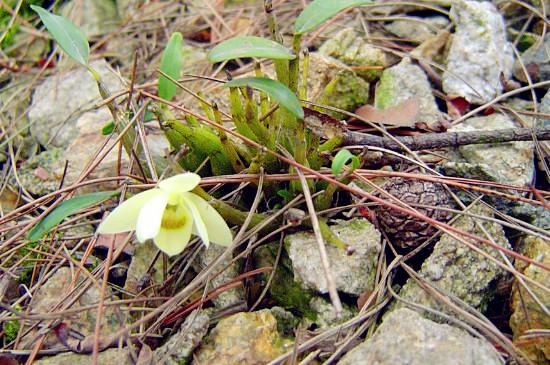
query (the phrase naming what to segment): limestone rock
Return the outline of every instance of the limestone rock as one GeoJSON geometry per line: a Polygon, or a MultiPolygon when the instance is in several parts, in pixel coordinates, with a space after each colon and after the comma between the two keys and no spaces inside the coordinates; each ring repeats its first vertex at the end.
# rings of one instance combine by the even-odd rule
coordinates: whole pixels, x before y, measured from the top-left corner
{"type": "MultiPolygon", "coordinates": [[[[355,219],[348,221],[340,221],[337,225],[331,226],[332,231],[345,243],[356,251],[350,256],[342,249],[330,244],[326,244],[328,259],[337,289],[347,294],[358,295],[365,291],[373,288],[376,265],[381,248],[380,239],[380,233],[369,221],[362,219],[355,219]]],[[[294,277],[303,287],[316,290],[321,293],[327,293],[328,291],[325,275],[321,262],[317,242],[313,233],[302,232],[287,236],[285,243],[288,254],[292,262],[294,277]]]]}
{"type": "MultiPolygon", "coordinates": [[[[92,354],[79,354],[70,352],[66,352],[54,356],[42,358],[33,362],[36,365],[92,365],[92,354]]],[[[132,365],[134,363],[130,360],[129,355],[125,349],[118,349],[114,348],[112,349],[108,349],[98,354],[97,363],[98,364],[132,365]]]]}
{"type": "MultiPolygon", "coordinates": [[[[48,313],[53,310],[67,292],[73,278],[71,269],[67,267],[62,267],[55,272],[37,291],[34,295],[29,306],[30,311],[34,313],[48,313]]],[[[73,330],[79,333],[83,336],[93,336],[96,322],[96,308],[80,311],[69,316],[63,317],[63,322],[73,330]]],[[[107,334],[116,332],[121,326],[117,312],[118,308],[114,306],[104,306],[103,315],[101,321],[100,333],[107,334]]],[[[82,307],[95,304],[99,301],[100,293],[100,289],[96,286],[92,285],[71,307],[82,307]]],[[[59,341],[56,335],[52,332],[47,335],[44,341],[43,348],[48,349],[59,345],[63,346],[59,341]]],[[[35,344],[29,343],[34,336],[36,329],[35,329],[22,339],[22,348],[28,348],[35,344]]],[[[106,299],[112,296],[110,288],[107,288],[106,295],[106,299]]]]}
{"type": "MultiPolygon", "coordinates": [[[[22,164],[18,170],[18,177],[21,184],[28,192],[36,196],[42,196],[57,190],[60,184],[62,175],[57,171],[59,167],[63,162],[62,158],[63,150],[55,147],[30,158],[22,164]]],[[[18,186],[17,182],[14,177],[10,182],[14,186],[18,186]]]]}
{"type": "MultiPolygon", "coordinates": [[[[521,55],[523,64],[530,77],[532,82],[537,82],[550,79],[550,64],[548,56],[550,51],[550,34],[546,34],[545,38],[540,42],[536,42],[521,55]]],[[[519,61],[516,61],[513,68],[514,76],[518,79],[524,82],[527,82],[527,78],[523,70],[519,61]]]]}
{"type": "Polygon", "coordinates": [[[169,365],[178,365],[183,363],[187,363],[194,349],[199,345],[201,340],[207,334],[209,323],[209,315],[204,311],[199,311],[195,310],[185,320],[176,333],[171,335],[167,342],[154,351],[154,356],[158,364],[169,365]]]}
{"type": "MultiPolygon", "coordinates": [[[[228,290],[221,293],[212,300],[216,307],[222,309],[244,302],[244,292],[241,286],[228,290]]],[[[214,244],[213,244],[206,248],[202,247],[193,268],[198,272],[204,269],[218,257],[222,253],[226,250],[226,247],[214,244]]],[[[210,290],[226,283],[238,275],[239,275],[238,264],[234,263],[210,281],[209,290],[210,290]]],[[[232,259],[231,255],[225,257],[223,262],[218,265],[219,269],[226,267],[232,259]]]]}
{"type": "Polygon", "coordinates": [[[343,308],[342,312],[339,317],[337,317],[332,304],[329,300],[322,297],[314,297],[310,302],[310,306],[316,314],[315,324],[317,325],[317,328],[326,328],[340,324],[354,317],[358,313],[357,309],[348,305],[343,302],[343,308]]]}
{"type": "Polygon", "coordinates": [[[146,286],[157,284],[161,284],[163,279],[162,274],[163,270],[162,259],[157,259],[153,267],[152,272],[148,272],[151,262],[156,255],[157,249],[151,240],[144,243],[135,245],[131,261],[127,271],[127,275],[124,287],[124,290],[130,293],[137,294],[146,288],[142,287],[144,280],[150,282],[146,286]]]}
{"type": "Polygon", "coordinates": [[[381,365],[424,365],[428,364],[449,365],[499,365],[503,363],[499,357],[497,351],[485,341],[476,338],[463,331],[444,324],[439,324],[424,318],[414,311],[404,308],[393,312],[386,317],[371,339],[367,340],[350,351],[339,361],[338,365],[372,364],[381,365]]]}
{"type": "MultiPolygon", "coordinates": [[[[52,145],[65,148],[73,141],[79,132],[76,123],[82,114],[93,109],[96,104],[101,101],[96,82],[84,67],[78,67],[73,70],[48,77],[41,84],[36,87],[32,97],[32,101],[27,114],[31,127],[31,133],[39,143],[45,146],[52,145]]],[[[91,66],[98,72],[107,89],[111,92],[119,91],[124,85],[104,60],[92,62],[91,66]]],[[[99,121],[91,125],[86,125],[86,128],[94,129],[97,133],[108,119],[99,121]]]]}
{"type": "Polygon", "coordinates": [[[447,61],[447,71],[443,75],[443,89],[446,94],[453,97],[463,97],[469,101],[480,104],[492,99],[502,91],[500,77],[502,73],[507,79],[511,74],[513,59],[513,53],[511,45],[507,42],[503,17],[491,2],[483,2],[459,0],[453,2],[451,9],[451,19],[456,25],[456,30],[452,42],[447,61]]]}
{"type": "MultiPolygon", "coordinates": [[[[530,359],[537,364],[546,364],[550,362],[550,338],[542,336],[529,338],[522,338],[527,330],[547,329],[550,328],[550,318],[523,286],[517,281],[513,287],[511,306],[513,312],[509,322],[514,335],[514,343],[525,352],[530,359]]],[[[550,252],[547,240],[537,237],[529,236],[521,243],[519,252],[527,257],[547,266],[550,265],[550,252]]],[[[550,273],[539,267],[517,260],[515,265],[518,270],[531,279],[546,287],[550,287],[550,273]]],[[[525,282],[532,292],[546,308],[550,308],[550,294],[547,292],[527,282],[525,282]]]]}
{"type": "Polygon", "coordinates": [[[267,363],[286,352],[292,349],[292,341],[281,338],[277,330],[277,322],[269,310],[265,309],[255,312],[244,312],[222,319],[207,337],[205,341],[196,353],[194,364],[254,365],[267,363]]]}
{"type": "MultiPolygon", "coordinates": [[[[528,141],[522,142],[512,142],[496,144],[474,145],[467,145],[459,147],[458,150],[465,161],[453,161],[456,162],[465,162],[472,165],[468,174],[460,175],[461,177],[484,178],[501,183],[522,186],[531,183],[534,174],[533,147],[533,143],[528,141]],[[480,173],[476,173],[474,167],[478,169],[480,173]]],[[[516,127],[509,117],[502,114],[496,113],[486,117],[481,117],[471,118],[456,126],[449,129],[450,132],[503,129],[516,127]]],[[[454,166],[445,164],[445,168],[454,166]]]]}
{"type": "Polygon", "coordinates": [[[436,35],[441,30],[447,26],[449,22],[447,18],[442,16],[437,16],[422,18],[408,15],[406,19],[394,21],[384,26],[387,30],[401,38],[415,41],[421,43],[436,35]]]}
{"type": "Polygon", "coordinates": [[[348,66],[357,67],[356,73],[367,81],[372,81],[380,76],[382,70],[361,70],[360,67],[375,66],[386,66],[387,62],[386,55],[383,51],[368,44],[366,40],[362,37],[352,28],[346,28],[338,33],[327,41],[320,47],[319,52],[326,56],[334,57],[348,66]]]}
{"type": "Polygon", "coordinates": [[[376,89],[375,100],[375,106],[380,109],[384,109],[396,106],[411,98],[417,99],[419,103],[419,110],[418,121],[433,124],[444,118],[443,113],[440,112],[434,98],[429,80],[424,72],[419,66],[412,64],[409,58],[404,58],[400,63],[385,70],[382,75],[376,89]]]}
{"type": "MultiPolygon", "coordinates": [[[[436,244],[432,253],[423,264],[419,272],[420,276],[442,291],[460,299],[475,309],[483,312],[493,295],[495,282],[505,277],[506,271],[492,261],[473,251],[464,244],[454,239],[448,234],[444,233],[436,244]]],[[[502,226],[493,222],[471,218],[463,215],[451,224],[455,228],[481,237],[485,236],[479,225],[482,224],[496,244],[505,248],[510,248],[502,226]]],[[[403,299],[448,313],[452,313],[450,309],[443,307],[438,301],[416,284],[414,280],[408,279],[399,294],[403,299]]],[[[473,243],[495,259],[502,261],[498,251],[484,244],[473,243]]],[[[475,206],[467,211],[475,214],[489,217],[493,216],[490,210],[481,206],[475,206]]],[[[397,308],[404,305],[400,303],[396,303],[397,308]]],[[[472,240],[462,237],[467,241],[472,242],[472,240]]]]}
{"type": "Polygon", "coordinates": [[[110,0],[94,0],[92,1],[71,1],[62,7],[61,12],[63,15],[69,17],[89,38],[95,36],[105,35],[110,32],[114,31],[118,26],[120,22],[117,12],[116,6],[114,2],[110,0]]]}

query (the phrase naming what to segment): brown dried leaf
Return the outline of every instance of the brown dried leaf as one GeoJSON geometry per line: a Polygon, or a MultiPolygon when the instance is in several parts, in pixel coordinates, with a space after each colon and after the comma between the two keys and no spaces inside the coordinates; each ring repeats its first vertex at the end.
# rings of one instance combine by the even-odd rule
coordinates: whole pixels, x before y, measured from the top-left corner
{"type": "Polygon", "coordinates": [[[365,105],[356,110],[354,114],[357,114],[366,120],[377,123],[381,123],[393,126],[404,127],[414,127],[418,117],[420,107],[419,106],[419,102],[417,98],[410,98],[399,105],[381,110],[369,105],[365,105]]]}

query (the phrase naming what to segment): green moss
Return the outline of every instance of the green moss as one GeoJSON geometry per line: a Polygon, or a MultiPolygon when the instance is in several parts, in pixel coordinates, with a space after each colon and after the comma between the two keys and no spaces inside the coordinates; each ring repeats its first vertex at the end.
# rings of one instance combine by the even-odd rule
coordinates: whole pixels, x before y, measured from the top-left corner
{"type": "MultiPolygon", "coordinates": [[[[3,324],[3,328],[2,329],[4,333],[4,344],[10,343],[16,339],[20,328],[20,322],[17,320],[8,320],[3,324]]],[[[15,309],[19,311],[21,310],[21,306],[19,305],[15,305],[15,309]]]]}
{"type": "MultiPolygon", "coordinates": [[[[325,104],[348,111],[353,111],[367,102],[369,95],[369,84],[352,72],[343,72],[330,81],[325,88],[321,97],[321,103],[325,104]]],[[[332,115],[337,118],[343,118],[344,116],[340,113],[331,112],[332,115]]]]}
{"type": "Polygon", "coordinates": [[[384,72],[381,77],[378,85],[376,89],[375,102],[376,108],[383,109],[393,106],[395,97],[393,91],[394,83],[394,79],[393,75],[389,72],[384,72]]]}

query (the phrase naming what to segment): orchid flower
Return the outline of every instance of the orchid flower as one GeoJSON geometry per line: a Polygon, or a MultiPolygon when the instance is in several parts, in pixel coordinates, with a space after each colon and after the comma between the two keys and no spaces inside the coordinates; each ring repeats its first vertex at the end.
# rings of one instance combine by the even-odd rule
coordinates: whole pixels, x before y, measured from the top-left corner
{"type": "Polygon", "coordinates": [[[225,221],[216,210],[200,197],[190,191],[198,185],[200,178],[196,173],[183,173],[161,181],[157,187],[137,194],[125,201],[110,213],[97,229],[99,234],[111,234],[134,230],[136,231],[137,238],[141,243],[151,238],[159,249],[171,256],[182,252],[189,242],[191,233],[199,237],[206,246],[211,242],[228,247],[232,242],[232,234],[225,221]]]}

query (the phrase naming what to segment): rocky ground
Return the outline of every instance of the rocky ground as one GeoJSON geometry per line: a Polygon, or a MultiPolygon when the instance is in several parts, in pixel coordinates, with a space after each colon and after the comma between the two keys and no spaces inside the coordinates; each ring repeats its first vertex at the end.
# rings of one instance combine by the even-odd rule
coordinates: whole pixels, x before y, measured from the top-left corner
{"type": "MultiPolygon", "coordinates": [[[[129,182],[144,181],[136,172],[135,161],[118,147],[105,154],[101,146],[117,137],[103,131],[112,118],[88,72],[61,54],[28,8],[29,1],[3,1],[0,20],[9,32],[0,29],[0,340],[0,364],[288,364],[550,364],[550,268],[549,143],[542,139],[501,143],[450,145],[445,148],[392,152],[405,158],[383,159],[380,150],[363,151],[363,166],[322,213],[337,244],[326,244],[326,259],[321,256],[315,234],[302,220],[303,201],[293,207],[276,191],[287,185],[266,185],[258,210],[273,218],[284,213],[285,219],[263,231],[247,229],[233,252],[212,244],[208,249],[195,242],[179,255],[168,259],[152,243],[138,244],[133,235],[99,236],[94,233],[105,212],[117,204],[116,198],[76,212],[43,237],[32,241],[26,233],[53,201],[78,187],[77,194],[127,188],[129,182]],[[424,221],[353,194],[358,189],[395,203],[386,192],[436,221],[424,221]],[[335,287],[343,308],[336,314],[330,286],[335,287]],[[328,259],[330,276],[323,269],[328,259]]],[[[346,132],[377,133],[370,122],[380,122],[393,137],[453,132],[483,132],[526,127],[538,129],[550,126],[550,46],[548,4],[537,0],[513,1],[428,0],[415,2],[382,1],[341,14],[302,39],[310,54],[306,99],[332,107],[326,123],[346,119],[346,132]]],[[[197,76],[224,79],[223,71],[207,62],[206,53],[219,41],[238,34],[270,36],[261,1],[215,1],[71,0],[56,2],[55,11],[66,15],[83,29],[91,41],[92,63],[120,107],[128,103],[126,90],[155,93],[160,57],[171,32],[180,31],[184,37],[183,81],[227,112],[227,94],[216,82],[197,76]]],[[[181,170],[169,143],[154,117],[145,115],[136,129],[153,171],[172,174],[181,170]]],[[[258,186],[246,184],[242,173],[210,181],[233,206],[249,210],[258,186]]],[[[292,23],[307,1],[272,1],[286,44],[291,42],[292,23]]],[[[234,77],[253,73],[254,64],[246,58],[223,66],[234,77]]],[[[180,92],[175,102],[201,114],[203,110],[191,94],[180,92]]],[[[273,65],[263,59],[262,70],[273,76],[273,65]]],[[[284,171],[276,176],[285,184],[291,177],[284,171]]],[[[33,1],[49,7],[53,1],[33,1]]]]}

